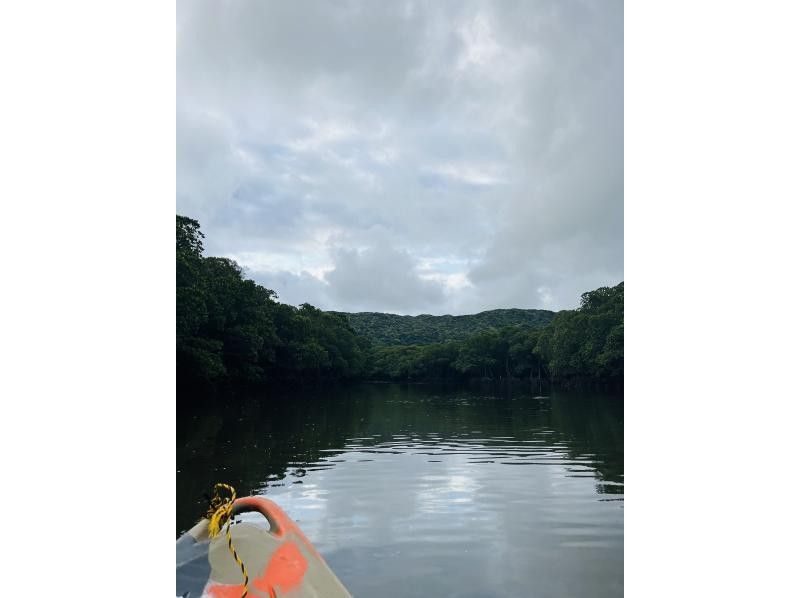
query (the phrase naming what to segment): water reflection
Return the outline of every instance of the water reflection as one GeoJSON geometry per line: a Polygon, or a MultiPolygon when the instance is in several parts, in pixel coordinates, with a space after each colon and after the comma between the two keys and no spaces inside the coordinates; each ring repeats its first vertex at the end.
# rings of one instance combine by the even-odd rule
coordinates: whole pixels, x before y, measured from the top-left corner
{"type": "Polygon", "coordinates": [[[243,493],[265,493],[287,509],[356,596],[568,596],[618,596],[622,594],[623,466],[622,400],[559,394],[541,401],[524,392],[497,395],[487,391],[448,391],[428,387],[367,385],[333,392],[302,393],[199,405],[178,414],[178,532],[191,526],[204,508],[203,494],[217,481],[230,481],[243,493]]]}

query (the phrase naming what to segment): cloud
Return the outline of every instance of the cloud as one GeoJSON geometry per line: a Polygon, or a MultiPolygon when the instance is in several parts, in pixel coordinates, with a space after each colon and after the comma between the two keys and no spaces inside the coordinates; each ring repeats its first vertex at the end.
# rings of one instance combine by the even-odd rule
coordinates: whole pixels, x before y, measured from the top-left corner
{"type": "Polygon", "coordinates": [[[416,262],[408,253],[388,247],[378,246],[362,250],[339,249],[335,256],[335,267],[324,276],[330,287],[330,296],[337,301],[350,306],[356,311],[394,311],[402,313],[441,305],[444,299],[443,283],[438,280],[423,277],[417,270],[416,262]]]}
{"type": "Polygon", "coordinates": [[[297,274],[286,270],[270,271],[247,270],[246,275],[265,287],[278,292],[278,301],[292,305],[299,305],[303,303],[309,303],[318,307],[329,308],[328,286],[324,281],[308,272],[304,271],[297,274]]]}
{"type": "Polygon", "coordinates": [[[208,254],[229,256],[272,283],[282,298],[298,298],[305,291],[328,309],[403,310],[407,312],[456,313],[501,307],[574,307],[582,291],[623,280],[622,2],[431,2],[341,3],[178,0],[177,210],[202,222],[208,254]],[[385,270],[395,274],[394,287],[381,275],[385,270]]]}
{"type": "Polygon", "coordinates": [[[387,310],[403,314],[416,313],[422,308],[434,308],[443,304],[446,294],[456,292],[470,284],[463,273],[443,274],[431,268],[430,262],[419,262],[404,251],[381,245],[355,250],[340,248],[332,250],[332,265],[312,270],[303,270],[297,273],[284,269],[269,269],[274,264],[281,265],[287,262],[287,256],[274,255],[270,256],[247,255],[233,256],[240,263],[255,264],[245,269],[245,275],[266,287],[278,291],[280,301],[294,305],[308,302],[324,309],[336,309],[344,303],[353,311],[372,311],[387,310]]]}

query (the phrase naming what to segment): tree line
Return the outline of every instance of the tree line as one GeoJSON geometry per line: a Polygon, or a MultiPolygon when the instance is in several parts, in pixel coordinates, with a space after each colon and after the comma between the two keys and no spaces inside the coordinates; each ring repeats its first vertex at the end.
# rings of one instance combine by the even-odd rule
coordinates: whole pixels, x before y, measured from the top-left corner
{"type": "Polygon", "coordinates": [[[242,270],[232,259],[203,256],[202,234],[198,221],[177,215],[176,250],[176,360],[178,384],[243,383],[359,378],[365,371],[368,343],[354,332],[344,317],[322,311],[308,304],[296,308],[276,301],[276,293],[244,278],[242,270]]]}
{"type": "Polygon", "coordinates": [[[545,380],[564,386],[579,386],[596,384],[621,386],[624,371],[623,348],[624,282],[612,287],[605,287],[583,294],[578,310],[565,310],[557,313],[551,323],[543,327],[506,327],[478,332],[461,341],[420,345],[372,347],[366,377],[376,380],[432,381],[437,380],[461,381],[477,378],[490,380],[517,379],[545,380]]]}
{"type": "Polygon", "coordinates": [[[433,315],[425,314],[413,316],[371,312],[344,313],[354,330],[360,335],[365,337],[374,345],[424,345],[454,341],[461,341],[478,332],[510,326],[541,327],[545,326],[553,320],[555,313],[549,310],[529,309],[496,309],[468,315],[433,315]]]}
{"type": "MultiPolygon", "coordinates": [[[[463,318],[458,316],[461,328],[455,340],[398,345],[373,345],[364,334],[358,334],[349,320],[354,314],[323,311],[309,304],[294,307],[278,302],[276,293],[244,277],[242,269],[232,259],[203,256],[203,236],[198,221],[178,215],[176,231],[176,363],[178,386],[190,385],[295,383],[328,380],[425,381],[462,381],[477,378],[499,380],[515,378],[544,380],[566,386],[592,384],[621,385],[623,374],[623,283],[582,294],[580,308],[558,312],[555,316],[530,310],[502,310],[486,313],[503,323],[520,315],[507,313],[530,311],[535,321],[532,325],[502,325],[465,336],[463,318]]],[[[408,318],[375,318],[381,314],[370,314],[368,325],[380,324],[380,334],[390,338],[402,338],[418,329],[408,327],[408,318]],[[407,328],[395,333],[391,330],[391,322],[399,322],[407,328]]]]}

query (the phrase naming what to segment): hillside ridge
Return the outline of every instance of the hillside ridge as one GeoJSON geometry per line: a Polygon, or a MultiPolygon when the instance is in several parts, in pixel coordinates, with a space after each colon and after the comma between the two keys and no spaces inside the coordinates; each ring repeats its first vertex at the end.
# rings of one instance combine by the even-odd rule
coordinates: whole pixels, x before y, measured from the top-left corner
{"type": "Polygon", "coordinates": [[[379,312],[330,312],[345,317],[356,332],[367,339],[374,345],[405,345],[438,343],[463,340],[472,334],[494,328],[501,328],[509,326],[543,327],[550,323],[557,313],[542,309],[502,308],[462,315],[437,315],[423,314],[411,316],[379,312]]]}

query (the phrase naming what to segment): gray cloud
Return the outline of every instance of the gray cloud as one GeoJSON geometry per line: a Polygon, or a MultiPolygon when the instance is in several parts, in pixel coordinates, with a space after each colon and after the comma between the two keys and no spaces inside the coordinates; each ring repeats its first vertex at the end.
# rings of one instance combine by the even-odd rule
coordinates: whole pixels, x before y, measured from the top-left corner
{"type": "Polygon", "coordinates": [[[330,285],[332,298],[359,311],[372,311],[387,310],[404,312],[442,305],[444,298],[443,284],[439,281],[423,279],[416,271],[416,262],[408,253],[385,247],[379,246],[362,251],[339,249],[334,257],[335,268],[325,276],[330,285]]]}
{"type": "Polygon", "coordinates": [[[623,279],[622,2],[451,2],[429,3],[210,2],[178,1],[178,211],[201,220],[208,254],[231,256],[289,303],[308,301],[329,309],[369,309],[419,313],[460,313],[506,306],[564,308],[576,305],[580,292],[623,279]]]}
{"type": "Polygon", "coordinates": [[[330,302],[328,296],[328,285],[305,271],[298,274],[288,271],[246,271],[246,275],[265,287],[274,290],[278,290],[278,300],[292,305],[299,305],[303,303],[308,303],[323,308],[328,308],[330,302]]]}

